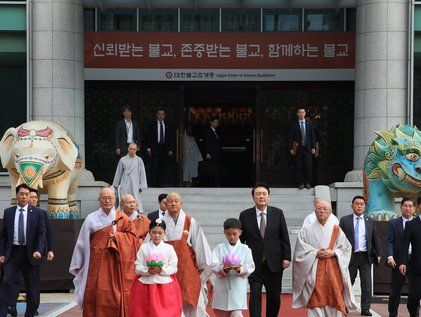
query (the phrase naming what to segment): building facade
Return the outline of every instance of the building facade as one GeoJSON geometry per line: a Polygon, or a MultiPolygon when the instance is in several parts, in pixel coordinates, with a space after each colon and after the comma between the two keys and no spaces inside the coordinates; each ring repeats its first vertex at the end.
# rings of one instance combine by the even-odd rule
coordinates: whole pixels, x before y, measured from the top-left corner
{"type": "Polygon", "coordinates": [[[317,129],[320,156],[315,162],[317,169],[315,184],[327,184],[344,181],[359,181],[364,158],[376,130],[386,129],[397,123],[419,123],[421,119],[421,104],[417,97],[421,73],[417,60],[420,21],[417,3],[403,0],[327,1],[300,0],[286,1],[164,1],[125,1],[31,0],[0,2],[0,83],[0,103],[4,114],[0,119],[0,135],[8,128],[29,120],[44,120],[57,122],[73,133],[85,159],[86,168],[92,171],[96,179],[110,182],[115,168],[114,128],[124,105],[130,105],[141,128],[142,145],[157,106],[167,108],[167,120],[175,134],[172,142],[175,154],[169,163],[166,185],[182,185],[183,135],[186,127],[191,125],[198,145],[202,147],[203,133],[210,116],[217,115],[222,123],[220,132],[223,152],[222,185],[229,187],[248,187],[257,180],[263,180],[274,186],[286,187],[294,185],[294,167],[288,152],[288,130],[298,107],[306,108],[317,129]]]}

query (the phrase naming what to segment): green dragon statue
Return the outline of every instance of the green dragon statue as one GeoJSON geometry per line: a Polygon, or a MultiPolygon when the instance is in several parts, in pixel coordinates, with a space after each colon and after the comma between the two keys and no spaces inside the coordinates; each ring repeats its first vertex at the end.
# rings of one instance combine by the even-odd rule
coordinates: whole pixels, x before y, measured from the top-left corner
{"type": "Polygon", "coordinates": [[[376,132],[377,136],[371,145],[367,154],[364,164],[363,183],[364,181],[364,195],[367,201],[366,214],[374,219],[387,221],[392,218],[395,218],[400,215],[395,211],[395,198],[398,197],[410,196],[414,202],[421,193],[421,132],[417,127],[403,124],[399,124],[387,130],[376,132]]]}

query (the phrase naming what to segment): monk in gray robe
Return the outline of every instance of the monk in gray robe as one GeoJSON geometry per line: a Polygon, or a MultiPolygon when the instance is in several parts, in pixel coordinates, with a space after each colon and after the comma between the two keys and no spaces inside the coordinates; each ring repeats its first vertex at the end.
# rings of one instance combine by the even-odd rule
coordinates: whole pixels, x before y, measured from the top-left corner
{"type": "Polygon", "coordinates": [[[143,213],[143,207],[142,207],[140,194],[147,186],[146,172],[143,161],[140,157],[136,155],[137,147],[136,143],[131,143],[128,148],[128,154],[120,159],[118,164],[112,186],[118,189],[119,197],[129,194],[133,196],[137,200],[138,204],[139,211],[143,213]]]}

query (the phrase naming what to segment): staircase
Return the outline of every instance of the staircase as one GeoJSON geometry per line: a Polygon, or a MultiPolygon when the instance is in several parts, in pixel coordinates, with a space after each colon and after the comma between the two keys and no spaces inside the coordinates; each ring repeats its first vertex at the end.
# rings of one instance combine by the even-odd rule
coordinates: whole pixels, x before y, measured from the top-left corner
{"type": "MultiPolygon", "coordinates": [[[[155,210],[158,208],[157,198],[160,193],[168,193],[174,191],[180,194],[183,200],[183,210],[194,217],[201,226],[205,234],[212,249],[219,243],[224,242],[223,227],[223,223],[226,218],[238,218],[241,211],[245,209],[250,208],[253,204],[251,193],[251,189],[247,188],[148,188],[142,195],[143,198],[142,202],[145,213],[155,210]]],[[[308,215],[313,209],[314,189],[305,189],[301,190],[293,188],[272,188],[270,196],[270,205],[277,207],[283,210],[286,220],[290,237],[292,252],[293,252],[298,232],[306,215],[308,215]]],[[[283,292],[291,292],[291,269],[284,271],[283,284],[283,292]]]]}

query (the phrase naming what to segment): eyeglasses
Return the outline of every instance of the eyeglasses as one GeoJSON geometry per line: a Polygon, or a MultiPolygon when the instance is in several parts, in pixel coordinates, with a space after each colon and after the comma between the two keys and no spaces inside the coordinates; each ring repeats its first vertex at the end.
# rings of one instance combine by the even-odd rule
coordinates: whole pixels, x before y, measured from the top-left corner
{"type": "Polygon", "coordinates": [[[111,201],[115,199],[114,197],[104,196],[103,195],[100,199],[104,201],[111,201]]]}

